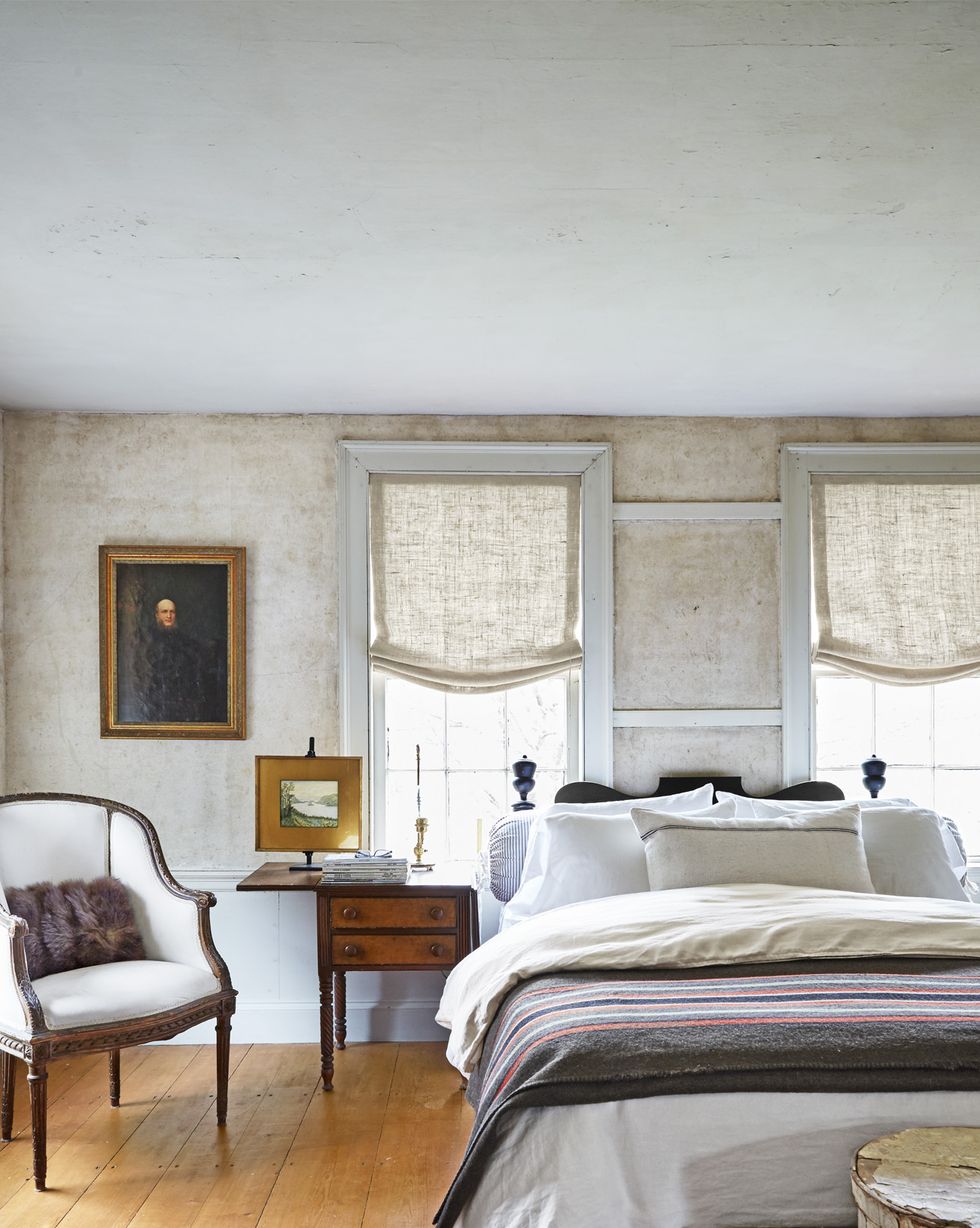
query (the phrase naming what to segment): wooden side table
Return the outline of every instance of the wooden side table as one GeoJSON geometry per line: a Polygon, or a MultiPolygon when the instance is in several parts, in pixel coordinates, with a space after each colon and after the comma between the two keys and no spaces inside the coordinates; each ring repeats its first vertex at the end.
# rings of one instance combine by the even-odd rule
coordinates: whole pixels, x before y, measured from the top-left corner
{"type": "Polygon", "coordinates": [[[477,896],[466,869],[411,874],[405,885],[357,884],[320,885],[320,867],[310,872],[289,870],[283,863],[266,863],[236,885],[239,891],[315,891],[317,896],[317,956],[320,1002],[321,1070],[324,1090],[333,1090],[334,1048],[346,1047],[346,976],[347,971],[449,970],[478,944],[477,896]]]}
{"type": "Polygon", "coordinates": [[[858,1207],[858,1228],[980,1228],[980,1128],[944,1127],[911,1129],[874,1140],[857,1151],[851,1175],[852,1192],[858,1207]]]}
{"type": "Polygon", "coordinates": [[[332,1089],[334,1033],[339,1050],[346,1044],[346,975],[347,971],[449,970],[474,948],[478,931],[475,889],[468,883],[447,881],[429,874],[412,875],[406,885],[333,884],[317,886],[317,936],[321,1005],[321,1059],[324,1090],[332,1089]]]}

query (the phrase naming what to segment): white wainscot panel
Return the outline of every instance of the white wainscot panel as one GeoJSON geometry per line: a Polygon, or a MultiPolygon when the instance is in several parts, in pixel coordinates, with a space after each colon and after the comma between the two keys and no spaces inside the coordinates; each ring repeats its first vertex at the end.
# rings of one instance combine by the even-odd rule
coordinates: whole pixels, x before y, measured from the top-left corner
{"type": "MultiPolygon", "coordinates": [[[[319,993],[316,962],[316,914],[314,892],[236,892],[236,884],[250,872],[175,870],[175,877],[187,887],[214,892],[218,901],[210,916],[216,946],[228,965],[238,996],[232,1027],[232,1043],[319,1043],[319,993]]],[[[448,1034],[434,1019],[444,982],[443,974],[432,972],[362,973],[347,975],[348,1042],[373,1041],[448,1040],[448,1034]]],[[[214,1043],[214,1024],[206,1022],[166,1043],[214,1043]]]]}

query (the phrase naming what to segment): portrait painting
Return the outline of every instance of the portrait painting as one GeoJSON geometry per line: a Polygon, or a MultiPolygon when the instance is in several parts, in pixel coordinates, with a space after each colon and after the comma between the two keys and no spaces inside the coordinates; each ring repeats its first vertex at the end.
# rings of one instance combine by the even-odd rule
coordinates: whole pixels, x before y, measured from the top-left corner
{"type": "Polygon", "coordinates": [[[362,760],[357,757],[305,756],[256,756],[256,849],[272,851],[357,851],[362,840],[361,787],[362,760]]]}
{"type": "Polygon", "coordinates": [[[132,547],[104,546],[100,550],[101,703],[103,736],[174,738],[245,738],[244,547],[132,547]]]}

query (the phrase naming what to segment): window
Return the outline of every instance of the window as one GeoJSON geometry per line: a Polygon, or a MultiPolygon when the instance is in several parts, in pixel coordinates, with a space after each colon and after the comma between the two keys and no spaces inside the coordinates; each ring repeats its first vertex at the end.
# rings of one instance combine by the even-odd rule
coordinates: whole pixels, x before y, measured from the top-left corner
{"type": "MultiPolygon", "coordinates": [[[[611,763],[611,490],[608,445],[507,445],[342,443],[339,468],[341,567],[341,700],[345,753],[361,755],[367,764],[374,843],[407,848],[413,843],[416,808],[415,746],[420,746],[422,811],[431,822],[427,842],[433,857],[461,858],[475,855],[479,831],[517,800],[510,786],[510,763],[524,754],[538,762],[536,800],[547,801],[567,773],[608,781],[611,763]],[[443,635],[438,612],[445,604],[440,593],[430,608],[423,600],[407,621],[402,594],[415,587],[418,567],[428,567],[431,584],[441,586],[440,560],[419,555],[417,564],[405,563],[413,542],[401,540],[407,505],[437,497],[424,514],[440,516],[439,489],[466,492],[481,481],[508,499],[514,482],[530,491],[575,486],[578,546],[576,597],[581,599],[580,640],[573,653],[558,634],[545,670],[527,669],[506,636],[490,632],[455,654],[443,635]],[[388,560],[396,598],[389,601],[375,574],[374,595],[382,604],[372,609],[371,534],[388,514],[395,517],[397,548],[387,556],[375,540],[372,556],[388,560]],[[469,694],[435,687],[485,683],[484,670],[500,671],[491,690],[469,694]],[[371,643],[380,667],[372,668],[371,643]]],[[[508,577],[489,613],[499,608],[518,577],[534,591],[534,549],[518,551],[516,573],[503,552],[508,577]]],[[[454,531],[455,517],[443,517],[447,539],[454,531]]],[[[446,564],[453,564],[452,544],[447,541],[446,564]]]]}
{"type": "Polygon", "coordinates": [[[909,797],[923,805],[954,817],[969,848],[980,855],[980,692],[980,678],[969,678],[935,685],[892,686],[849,675],[819,665],[814,667],[815,741],[814,777],[837,783],[848,796],[864,796],[860,763],[875,751],[887,761],[885,796],[909,797]]]}
{"type": "Polygon", "coordinates": [[[536,762],[535,787],[529,799],[550,801],[569,773],[569,717],[574,718],[577,671],[487,694],[447,693],[376,673],[373,687],[384,692],[375,708],[376,718],[385,712],[378,732],[385,743],[375,749],[375,759],[384,761],[386,842],[402,850],[414,844],[416,808],[416,746],[420,747],[421,765],[420,782],[421,810],[430,823],[426,844],[435,860],[466,860],[476,857],[491,821],[508,810],[519,799],[512,787],[511,763],[525,755],[536,762]]]}
{"type": "Polygon", "coordinates": [[[783,575],[784,775],[787,783],[813,776],[834,781],[850,796],[863,795],[860,763],[874,752],[887,762],[885,796],[906,796],[955,817],[970,847],[980,854],[980,743],[974,734],[980,720],[980,676],[967,676],[977,663],[970,641],[976,627],[977,526],[972,511],[980,468],[980,448],[971,445],[879,446],[788,446],[783,457],[783,575]],[[922,493],[946,488],[951,527],[931,546],[926,531],[910,528],[900,499],[889,508],[889,500],[904,488],[922,493]],[[829,531],[839,539],[827,549],[820,499],[837,488],[844,492],[840,522],[829,531]],[[876,549],[882,533],[905,535],[891,551],[876,549]],[[929,644],[939,623],[944,643],[929,644]],[[880,578],[890,565],[896,569],[890,581],[880,578]],[[811,528],[818,554],[811,555],[811,528]],[[884,511],[883,529],[874,519],[884,511]],[[911,591],[921,583],[922,598],[911,591]],[[841,617],[827,619],[830,608],[841,617]]]}

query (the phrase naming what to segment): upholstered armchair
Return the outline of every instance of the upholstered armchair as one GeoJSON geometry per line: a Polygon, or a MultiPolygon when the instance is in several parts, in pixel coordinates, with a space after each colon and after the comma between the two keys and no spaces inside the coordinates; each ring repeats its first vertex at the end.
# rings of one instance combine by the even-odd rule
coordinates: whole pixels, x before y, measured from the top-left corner
{"type": "Polygon", "coordinates": [[[227,967],[213,945],[208,911],[216,901],[211,893],[184,889],[171,877],[151,821],[130,807],[108,800],[74,795],[36,794],[0,798],[0,1139],[11,1139],[15,1056],[27,1064],[33,1135],[35,1188],[45,1189],[46,1153],[47,1066],[55,1059],[77,1053],[108,1052],[110,1102],[117,1107],[120,1095],[119,1053],[122,1047],[167,1039],[204,1020],[216,1018],[217,1122],[226,1121],[231,1017],[235,998],[227,967]],[[29,924],[9,911],[7,892],[39,883],[97,879],[110,874],[125,886],[146,958],[78,967],[32,979],[24,946],[29,924]]]}

